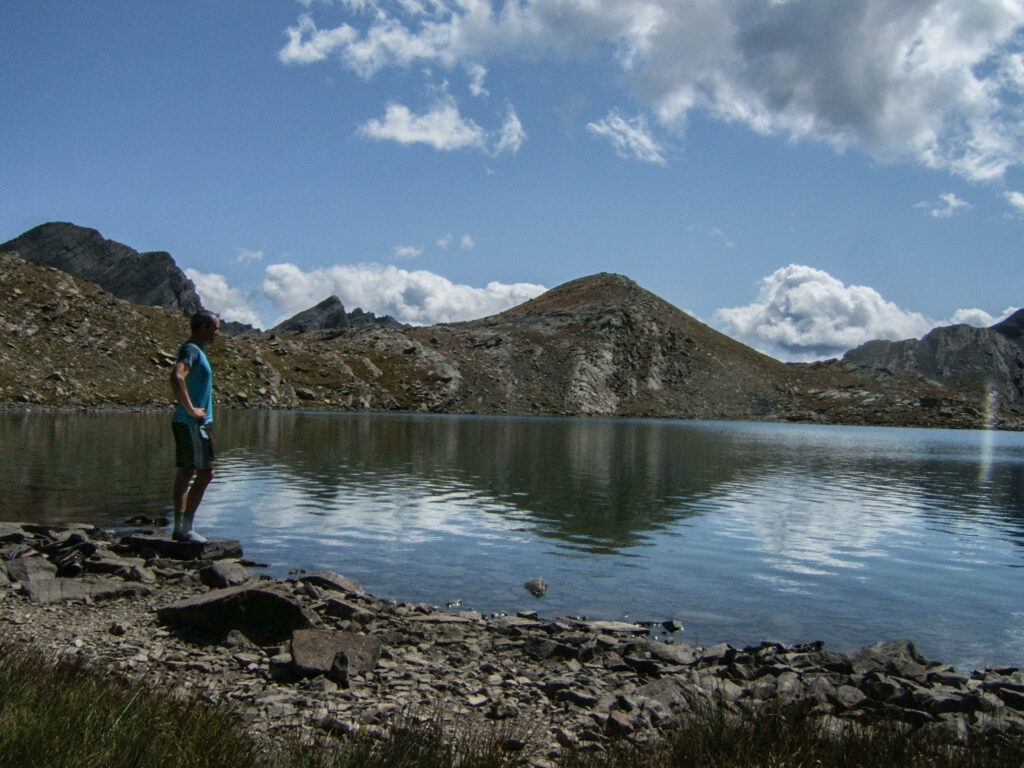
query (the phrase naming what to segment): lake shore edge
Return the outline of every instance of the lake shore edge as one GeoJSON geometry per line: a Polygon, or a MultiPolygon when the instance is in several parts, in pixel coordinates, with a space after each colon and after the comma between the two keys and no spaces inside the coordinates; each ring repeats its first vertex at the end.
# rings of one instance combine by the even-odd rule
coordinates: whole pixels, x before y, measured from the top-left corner
{"type": "Polygon", "coordinates": [[[1024,736],[1024,674],[1013,668],[993,668],[966,674],[922,656],[910,641],[880,642],[847,656],[815,643],[788,646],[770,643],[739,649],[726,644],[704,647],[653,638],[650,626],[566,618],[546,620],[531,612],[486,617],[476,612],[378,600],[342,574],[300,572],[280,581],[258,576],[237,542],[216,540],[202,546],[172,542],[160,528],[139,520],[137,527],[115,532],[94,527],[0,523],[0,621],[5,639],[51,654],[85,659],[133,683],[161,685],[235,707],[257,736],[375,733],[384,737],[397,716],[428,721],[440,718],[453,729],[468,723],[521,735],[522,749],[550,758],[568,749],[602,750],[621,740],[643,745],[670,733],[683,719],[712,708],[740,718],[776,706],[802,706],[835,734],[881,720],[896,721],[909,731],[924,729],[958,741],[989,731],[1024,736]]]}

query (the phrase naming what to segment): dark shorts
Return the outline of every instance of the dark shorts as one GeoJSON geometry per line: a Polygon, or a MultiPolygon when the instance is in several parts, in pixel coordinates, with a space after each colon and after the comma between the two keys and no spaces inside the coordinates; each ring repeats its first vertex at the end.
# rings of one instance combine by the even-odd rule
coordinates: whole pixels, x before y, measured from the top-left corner
{"type": "Polygon", "coordinates": [[[199,470],[212,469],[214,460],[214,445],[209,430],[197,422],[190,424],[178,422],[171,422],[175,441],[175,463],[177,467],[189,467],[199,470]]]}

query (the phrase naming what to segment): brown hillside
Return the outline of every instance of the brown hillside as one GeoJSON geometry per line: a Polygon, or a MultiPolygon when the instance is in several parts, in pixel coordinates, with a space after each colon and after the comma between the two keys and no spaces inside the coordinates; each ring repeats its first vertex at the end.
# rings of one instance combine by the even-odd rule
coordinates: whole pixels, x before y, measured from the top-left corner
{"type": "MultiPolygon", "coordinates": [[[[216,399],[220,407],[408,410],[437,412],[622,415],[978,427],[987,423],[982,404],[911,373],[892,374],[836,363],[802,366],[785,365],[718,333],[622,276],[603,274],[572,281],[508,311],[476,321],[417,328],[353,328],[221,338],[208,352],[215,369],[216,399]]],[[[123,302],[93,284],[51,268],[32,265],[11,254],[0,255],[0,405],[8,407],[57,406],[169,406],[168,371],[177,347],[187,334],[187,322],[178,312],[123,302]]],[[[1023,414],[1006,411],[997,424],[1010,429],[1024,426],[1023,414]]]]}

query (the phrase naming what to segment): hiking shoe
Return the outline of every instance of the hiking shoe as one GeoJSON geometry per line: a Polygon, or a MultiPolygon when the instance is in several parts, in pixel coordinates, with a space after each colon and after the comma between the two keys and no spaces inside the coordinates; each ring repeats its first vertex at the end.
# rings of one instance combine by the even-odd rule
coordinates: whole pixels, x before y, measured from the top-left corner
{"type": "Polygon", "coordinates": [[[208,542],[208,539],[192,530],[174,534],[172,537],[175,541],[198,544],[204,544],[208,542]]]}

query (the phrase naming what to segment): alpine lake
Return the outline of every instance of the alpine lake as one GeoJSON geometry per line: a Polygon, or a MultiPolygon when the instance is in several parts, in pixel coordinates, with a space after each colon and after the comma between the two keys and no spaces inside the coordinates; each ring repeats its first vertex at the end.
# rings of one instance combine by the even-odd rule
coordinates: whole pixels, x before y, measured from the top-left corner
{"type": "MultiPolygon", "coordinates": [[[[260,571],[280,579],[297,570],[331,570],[356,580],[375,596],[484,613],[536,610],[542,617],[581,616],[598,619],[682,623],[674,639],[694,645],[823,642],[846,653],[879,640],[912,639],[924,655],[967,671],[995,666],[1024,666],[1024,433],[661,420],[245,411],[221,409],[216,415],[217,474],[200,509],[195,528],[208,536],[240,540],[248,558],[266,564],[260,571]],[[549,584],[544,597],[533,597],[522,584],[539,576],[549,584]]],[[[88,523],[119,531],[136,515],[170,516],[173,448],[168,412],[0,412],[0,520],[50,523],[88,523]]]]}

